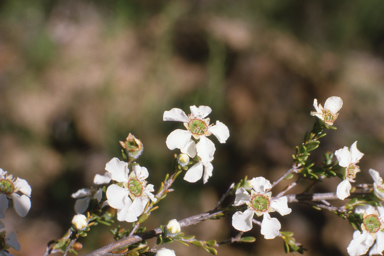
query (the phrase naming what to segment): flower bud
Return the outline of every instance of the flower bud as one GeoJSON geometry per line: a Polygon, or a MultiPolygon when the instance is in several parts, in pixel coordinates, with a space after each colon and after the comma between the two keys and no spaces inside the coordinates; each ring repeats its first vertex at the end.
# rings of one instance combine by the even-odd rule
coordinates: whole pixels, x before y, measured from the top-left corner
{"type": "Polygon", "coordinates": [[[78,214],[74,216],[72,220],[72,224],[76,227],[77,230],[81,230],[87,227],[88,223],[87,218],[85,215],[81,214],[78,214]]]}
{"type": "Polygon", "coordinates": [[[189,162],[190,159],[188,155],[184,153],[180,153],[182,154],[179,154],[177,158],[178,164],[182,167],[186,166],[189,162]]]}
{"type": "Polygon", "coordinates": [[[121,146],[124,148],[129,157],[136,159],[140,156],[143,150],[143,146],[142,142],[130,133],[129,134],[125,141],[120,141],[121,146]]]}
{"type": "Polygon", "coordinates": [[[161,248],[161,249],[157,251],[156,256],[176,256],[175,252],[173,251],[175,250],[171,250],[166,248],[161,248]]]}
{"type": "Polygon", "coordinates": [[[181,230],[181,228],[179,222],[175,219],[173,219],[169,221],[167,225],[167,230],[173,234],[179,233],[181,230]]]}

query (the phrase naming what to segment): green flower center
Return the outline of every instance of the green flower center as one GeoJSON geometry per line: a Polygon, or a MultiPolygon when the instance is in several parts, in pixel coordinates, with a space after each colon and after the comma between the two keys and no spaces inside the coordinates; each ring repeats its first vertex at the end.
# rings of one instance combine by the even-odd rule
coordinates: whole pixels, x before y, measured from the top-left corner
{"type": "Polygon", "coordinates": [[[329,111],[331,110],[324,109],[326,110],[322,110],[322,114],[324,119],[324,122],[328,123],[333,124],[333,123],[336,119],[336,115],[333,114],[329,111]]]}
{"type": "Polygon", "coordinates": [[[269,208],[270,203],[269,199],[262,195],[257,195],[252,198],[251,199],[251,205],[254,210],[260,212],[264,212],[268,210],[269,208]]]}
{"type": "Polygon", "coordinates": [[[356,175],[359,171],[360,173],[360,169],[357,165],[353,164],[350,164],[346,169],[346,178],[351,181],[353,181],[356,177],[356,175]]]}
{"type": "Polygon", "coordinates": [[[15,189],[14,190],[14,185],[12,181],[7,179],[3,179],[1,180],[0,181],[0,192],[5,194],[9,195],[13,193],[15,189]]]}
{"type": "Polygon", "coordinates": [[[363,221],[363,225],[364,225],[366,230],[371,233],[375,233],[379,231],[381,226],[381,223],[377,215],[372,214],[367,216],[366,216],[363,221]]]}
{"type": "Polygon", "coordinates": [[[196,135],[201,135],[205,134],[208,128],[207,124],[202,120],[198,119],[192,119],[188,124],[188,126],[191,132],[196,135]]]}
{"type": "Polygon", "coordinates": [[[132,178],[131,178],[128,183],[128,188],[131,194],[137,197],[139,197],[142,193],[142,186],[141,182],[136,179],[132,178]]]}

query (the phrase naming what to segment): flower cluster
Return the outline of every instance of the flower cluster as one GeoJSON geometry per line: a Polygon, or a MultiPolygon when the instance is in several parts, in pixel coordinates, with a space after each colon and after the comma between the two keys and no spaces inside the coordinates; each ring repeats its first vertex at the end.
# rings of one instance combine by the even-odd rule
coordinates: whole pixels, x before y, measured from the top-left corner
{"type": "Polygon", "coordinates": [[[163,115],[163,121],[171,121],[182,122],[187,130],[177,129],[169,134],[166,140],[167,147],[171,150],[180,149],[182,153],[186,154],[191,158],[197,157],[198,161],[186,172],[184,179],[189,182],[195,182],[199,180],[203,177],[203,181],[205,184],[212,175],[213,167],[212,162],[214,158],[214,153],[216,149],[214,143],[206,137],[212,134],[218,139],[220,143],[225,143],[229,136],[229,130],[227,126],[220,121],[216,121],[216,124],[210,124],[210,119],[206,117],[212,112],[211,108],[207,106],[190,106],[191,115],[186,115],[184,111],[178,108],[174,108],[169,111],[165,111],[163,115]]]}

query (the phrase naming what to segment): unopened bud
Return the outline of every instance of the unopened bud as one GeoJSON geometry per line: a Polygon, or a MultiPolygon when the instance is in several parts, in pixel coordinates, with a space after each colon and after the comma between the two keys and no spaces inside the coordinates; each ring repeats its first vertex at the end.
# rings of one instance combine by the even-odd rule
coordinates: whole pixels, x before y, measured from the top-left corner
{"type": "Polygon", "coordinates": [[[181,227],[179,223],[176,219],[173,219],[169,221],[167,225],[167,230],[173,234],[179,233],[181,231],[181,227]]]}
{"type": "Polygon", "coordinates": [[[76,227],[77,230],[81,230],[85,228],[85,226],[86,228],[88,224],[87,217],[85,215],[81,214],[78,214],[74,216],[72,220],[72,224],[76,227]]]}
{"type": "Polygon", "coordinates": [[[171,250],[166,248],[161,248],[161,249],[157,251],[156,256],[176,256],[175,252],[173,251],[175,250],[171,250]]]}
{"type": "Polygon", "coordinates": [[[182,154],[179,154],[177,158],[178,164],[182,167],[186,166],[189,162],[190,159],[188,155],[184,153],[180,153],[182,154]]]}
{"type": "Polygon", "coordinates": [[[142,142],[133,135],[130,132],[129,134],[125,141],[120,141],[121,146],[125,149],[128,156],[133,158],[136,159],[140,156],[143,150],[143,146],[142,142]]]}

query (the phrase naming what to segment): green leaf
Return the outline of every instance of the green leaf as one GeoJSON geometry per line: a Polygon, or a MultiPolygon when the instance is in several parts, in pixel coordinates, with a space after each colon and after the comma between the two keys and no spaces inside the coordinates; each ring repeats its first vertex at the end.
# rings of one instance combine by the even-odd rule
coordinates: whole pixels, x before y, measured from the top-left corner
{"type": "Polygon", "coordinates": [[[215,248],[209,247],[205,247],[204,249],[210,253],[214,255],[217,255],[217,250],[215,248]]]}
{"type": "Polygon", "coordinates": [[[216,246],[217,242],[216,240],[209,240],[205,242],[207,243],[206,244],[211,247],[216,246]]]}
{"type": "Polygon", "coordinates": [[[307,151],[311,151],[319,147],[320,143],[319,141],[312,141],[310,142],[306,145],[307,151]]]}
{"type": "Polygon", "coordinates": [[[256,238],[251,236],[246,236],[248,237],[242,237],[240,240],[240,242],[251,243],[255,242],[256,240],[256,238]]]}
{"type": "Polygon", "coordinates": [[[293,236],[294,233],[290,231],[280,231],[280,233],[284,236],[290,237],[293,236]]]}
{"type": "Polygon", "coordinates": [[[291,173],[285,177],[284,180],[288,180],[294,177],[294,175],[295,174],[291,173]]]}
{"type": "Polygon", "coordinates": [[[190,243],[198,247],[204,247],[204,246],[201,241],[195,240],[190,243]]]}

